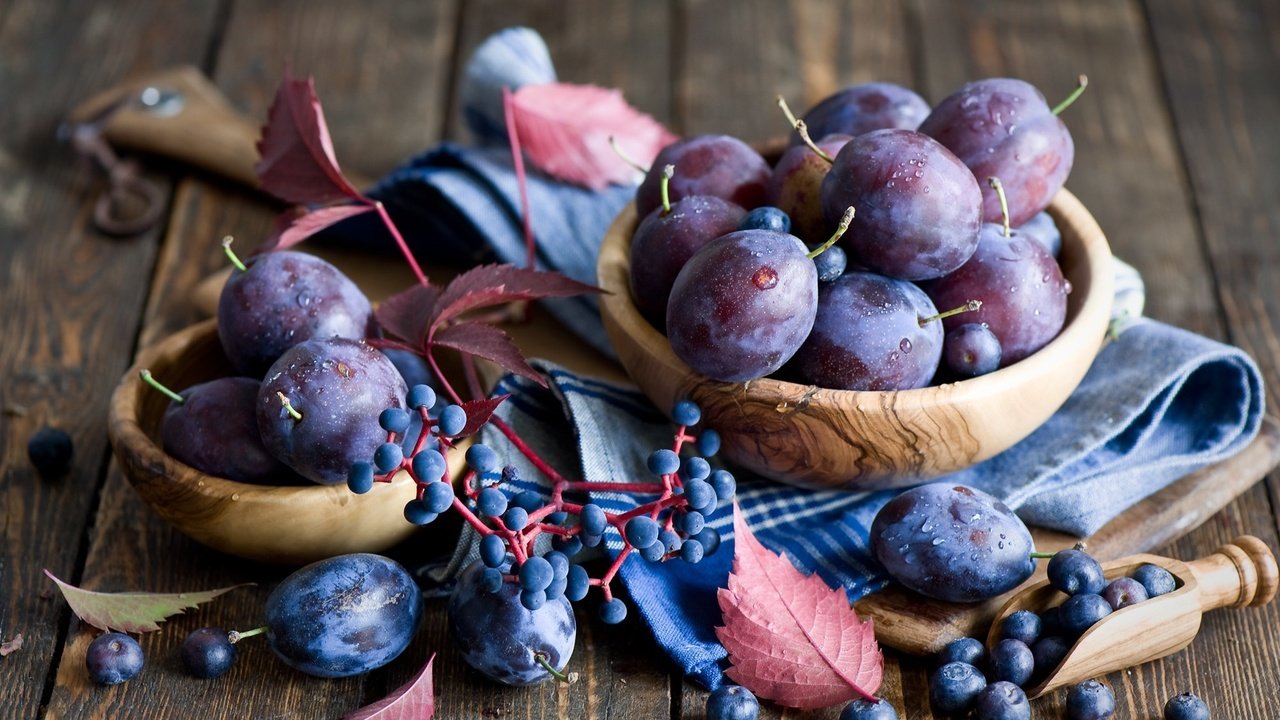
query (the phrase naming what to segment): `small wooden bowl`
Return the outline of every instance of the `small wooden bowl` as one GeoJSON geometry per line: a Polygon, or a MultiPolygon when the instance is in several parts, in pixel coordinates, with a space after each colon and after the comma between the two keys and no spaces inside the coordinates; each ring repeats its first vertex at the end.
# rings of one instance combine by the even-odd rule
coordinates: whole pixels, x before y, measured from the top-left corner
{"type": "Polygon", "coordinates": [[[147,367],[160,380],[176,390],[232,373],[220,346],[214,320],[207,320],[176,333],[143,352],[112,395],[107,426],[113,450],[133,488],[151,508],[186,535],[217,550],[249,559],[286,564],[302,564],[339,554],[382,551],[408,537],[417,528],[404,520],[403,508],[413,495],[413,480],[403,472],[391,484],[377,484],[368,494],[356,495],[344,485],[271,486],[242,483],[202,473],[166,454],[159,444],[161,420],[170,401],[138,379],[139,370],[147,367]]]}
{"type": "Polygon", "coordinates": [[[600,301],[605,326],[625,370],[655,404],[668,413],[677,400],[689,398],[701,405],[705,424],[722,434],[724,456],[736,464],[773,479],[803,487],[854,490],[905,486],[970,466],[1003,451],[1031,433],[1060,407],[1083,377],[1099,349],[1109,323],[1113,289],[1110,249],[1092,214],[1070,193],[1062,190],[1049,208],[1064,238],[1059,262],[1073,289],[1069,297],[1066,323],[1059,336],[1030,357],[986,376],[922,389],[887,392],[830,390],[767,378],[738,384],[713,381],[694,372],[674,354],[667,339],[640,315],[631,297],[629,282],[630,241],[638,221],[634,205],[625,208],[606,233],[598,260],[598,282],[607,292],[600,301]]]}

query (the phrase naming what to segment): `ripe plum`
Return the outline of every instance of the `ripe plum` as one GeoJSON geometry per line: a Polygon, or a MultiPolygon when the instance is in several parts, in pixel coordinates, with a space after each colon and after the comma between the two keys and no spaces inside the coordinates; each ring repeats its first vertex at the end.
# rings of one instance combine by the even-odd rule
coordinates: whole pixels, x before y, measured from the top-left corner
{"type": "Polygon", "coordinates": [[[660,188],[664,167],[669,164],[674,166],[675,172],[670,184],[671,201],[694,195],[711,195],[730,201],[748,210],[764,204],[771,170],[761,155],[742,141],[727,135],[700,135],[679,140],[660,151],[636,193],[636,211],[642,218],[662,205],[660,188]]]}
{"type": "MultiPolygon", "coordinates": [[[[798,145],[787,150],[773,169],[768,188],[768,201],[790,215],[792,225],[791,232],[807,243],[813,244],[825,241],[833,224],[828,224],[821,201],[821,188],[823,180],[831,169],[833,163],[821,157],[806,145],[798,145]]],[[[834,158],[853,136],[834,133],[823,138],[816,145],[834,158]]]]}
{"type": "MultiPolygon", "coordinates": [[[[894,128],[916,130],[930,111],[928,103],[914,91],[896,84],[881,82],[871,82],[847,87],[823,99],[806,112],[803,119],[814,139],[837,133],[855,136],[882,129],[894,128]]],[[[793,132],[789,141],[792,147],[802,144],[799,135],[793,132]]]]}
{"type": "Polygon", "coordinates": [[[177,459],[204,473],[242,482],[276,484],[293,479],[295,474],[266,450],[259,431],[256,410],[257,397],[261,385],[259,381],[243,377],[226,377],[189,387],[178,394],[184,401],[171,403],[164,414],[161,431],[164,450],[177,459]]]}

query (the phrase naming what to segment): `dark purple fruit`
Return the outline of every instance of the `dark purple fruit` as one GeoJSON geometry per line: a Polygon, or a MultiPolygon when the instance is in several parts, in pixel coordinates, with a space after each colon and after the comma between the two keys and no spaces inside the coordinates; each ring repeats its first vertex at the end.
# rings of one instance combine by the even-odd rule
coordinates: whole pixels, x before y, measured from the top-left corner
{"type": "Polygon", "coordinates": [[[191,675],[200,678],[209,679],[218,677],[226,673],[233,666],[236,656],[236,646],[231,643],[225,630],[213,627],[204,627],[196,630],[189,634],[184,641],[181,650],[183,665],[191,675]]]}
{"type": "Polygon", "coordinates": [[[759,153],[740,140],[726,135],[699,135],[677,141],[659,152],[636,194],[637,215],[643,217],[662,205],[660,185],[665,165],[674,165],[675,171],[670,183],[669,195],[671,202],[694,195],[708,195],[722,198],[749,210],[766,203],[766,191],[771,172],[767,163],[759,153]]]}
{"type": "Polygon", "coordinates": [[[272,649],[287,665],[310,675],[332,678],[362,674],[387,664],[406,648],[416,632],[422,612],[421,592],[404,567],[388,558],[372,554],[347,554],[312,563],[291,574],[274,589],[266,602],[265,619],[268,641],[272,649]]]}
{"type": "Polygon", "coordinates": [[[28,458],[42,478],[55,478],[65,474],[70,468],[73,452],[73,443],[69,434],[64,429],[53,427],[43,427],[30,436],[27,445],[28,458]]]}
{"type": "Polygon", "coordinates": [[[256,407],[261,382],[246,377],[227,377],[192,386],[179,393],[184,403],[171,402],[163,417],[161,434],[165,451],[182,462],[204,473],[241,482],[268,484],[280,484],[296,478],[295,474],[265,449],[259,430],[256,407]]]}
{"type": "MultiPolygon", "coordinates": [[[[825,98],[808,110],[803,119],[811,136],[815,139],[838,133],[854,136],[882,129],[894,128],[916,130],[930,111],[929,104],[914,91],[892,83],[872,82],[847,87],[825,98]]],[[[794,146],[801,144],[798,133],[793,132],[789,143],[794,146]]]]}
{"type": "Polygon", "coordinates": [[[85,663],[90,677],[93,681],[101,685],[115,685],[133,678],[141,672],[144,662],[143,652],[137,641],[130,636],[117,632],[110,632],[99,636],[91,642],[86,653],[85,663]]]}
{"type": "Polygon", "coordinates": [[[1002,355],[1002,351],[999,341],[991,330],[983,324],[970,322],[960,325],[946,333],[944,340],[943,357],[948,370],[960,377],[974,377],[990,373],[999,368],[1002,355]]]}
{"type": "Polygon", "coordinates": [[[1014,228],[1013,232],[1043,245],[1055,259],[1060,253],[1062,242],[1061,233],[1051,215],[1045,210],[1031,217],[1024,223],[1014,228]]]}
{"type": "MultiPolygon", "coordinates": [[[[791,218],[791,232],[809,244],[819,244],[827,239],[835,225],[827,222],[821,200],[821,184],[833,165],[805,145],[798,145],[787,150],[774,167],[769,184],[768,193],[769,202],[786,212],[791,218]]],[[[852,136],[836,134],[824,137],[816,144],[829,155],[835,157],[852,136]]]]}
{"type": "Polygon", "coordinates": [[[758,700],[750,690],[740,686],[725,684],[712,691],[708,697],[705,712],[705,720],[757,720],[760,709],[758,700]]]}

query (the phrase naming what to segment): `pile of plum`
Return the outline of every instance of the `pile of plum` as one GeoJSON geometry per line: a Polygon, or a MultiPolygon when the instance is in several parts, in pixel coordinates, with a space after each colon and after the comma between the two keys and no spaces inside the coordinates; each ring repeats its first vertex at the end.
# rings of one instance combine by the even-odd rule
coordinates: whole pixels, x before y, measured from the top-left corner
{"type": "Polygon", "coordinates": [[[740,382],[771,375],[832,389],[890,390],[922,387],[936,381],[981,375],[1027,357],[1055,337],[1064,324],[1069,287],[1055,259],[1061,238],[1046,208],[1073,166],[1074,145],[1058,114],[1082,89],[1051,110],[1040,91],[1021,80],[998,78],[968,83],[932,109],[911,90],[882,82],[849,87],[821,101],[796,123],[791,145],[773,168],[749,145],[726,135],[702,135],[681,140],[661,150],[635,195],[641,219],[631,240],[630,283],[635,306],[650,323],[667,334],[674,352],[694,370],[717,381],[740,382]]]}

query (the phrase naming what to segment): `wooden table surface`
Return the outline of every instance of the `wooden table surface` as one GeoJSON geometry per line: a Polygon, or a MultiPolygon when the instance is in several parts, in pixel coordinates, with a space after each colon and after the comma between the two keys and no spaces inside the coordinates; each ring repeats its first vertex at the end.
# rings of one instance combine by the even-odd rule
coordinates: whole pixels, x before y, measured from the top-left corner
{"type": "MultiPolygon", "coordinates": [[[[434,651],[440,718],[702,718],[705,692],[678,676],[635,619],[609,629],[581,609],[573,687],[497,688],[466,668],[447,640],[442,603],[430,602],[423,633],[398,661],[366,677],[322,681],[287,670],[262,643],[246,642],[237,666],[219,681],[192,680],[181,671],[175,651],[188,631],[206,624],[251,628],[282,569],[249,563],[202,548],[166,525],[136,498],[107,449],[106,414],[109,394],[139,349],[200,318],[188,297],[193,283],[223,265],[219,237],[263,238],[277,208],[241,188],[183,168],[152,162],[147,173],[164,187],[168,204],[164,221],[143,235],[120,239],[96,232],[89,217],[96,188],[54,131],[67,110],[93,93],[142,74],[183,63],[200,66],[242,111],[262,119],[286,62],[316,77],[340,161],[351,172],[374,178],[442,138],[464,138],[456,101],[462,62],[488,33],[514,23],[534,26],[546,37],[562,79],[621,87],[631,102],[683,133],[724,132],[755,140],[779,134],[776,92],[803,106],[850,82],[884,80],[908,84],[935,102],[966,80],[1003,74],[1028,79],[1052,97],[1065,95],[1080,72],[1092,78],[1088,92],[1065,114],[1078,154],[1068,186],[1092,209],[1116,251],[1146,276],[1149,316],[1242,346],[1259,361],[1273,403],[1280,378],[1280,52],[1280,4],[1266,0],[1080,0],[1049,2],[682,0],[405,1],[139,0],[87,3],[76,0],[8,0],[0,5],[0,279],[0,508],[0,640],[22,633],[26,644],[0,661],[0,716],[28,718],[323,718],[340,716],[403,683],[434,651]],[[95,633],[73,618],[41,569],[92,589],[177,592],[256,582],[141,639],[149,661],[141,676],[114,689],[93,686],[84,673],[84,650],[95,633]],[[26,439],[44,423],[65,427],[76,441],[75,468],[62,480],[40,480],[26,460],[26,439]]],[[[1158,718],[1165,699],[1187,689],[1205,697],[1217,718],[1252,719],[1280,717],[1280,608],[1210,614],[1198,641],[1177,656],[1109,676],[1123,718],[1158,718]]],[[[1278,477],[1272,476],[1163,553],[1190,559],[1245,531],[1277,546],[1278,477]]],[[[926,718],[926,664],[890,653],[883,692],[910,718],[926,718]]],[[[1062,695],[1035,703],[1036,718],[1063,717],[1062,695]]],[[[836,717],[838,710],[805,714],[769,708],[761,717],[836,717]]]]}

